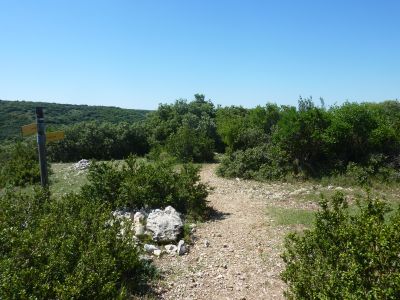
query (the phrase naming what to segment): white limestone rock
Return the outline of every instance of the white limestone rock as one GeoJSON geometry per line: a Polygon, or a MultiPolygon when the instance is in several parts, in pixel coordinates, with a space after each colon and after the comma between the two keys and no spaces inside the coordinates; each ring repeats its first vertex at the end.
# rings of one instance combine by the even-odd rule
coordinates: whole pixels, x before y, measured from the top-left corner
{"type": "Polygon", "coordinates": [[[178,250],[178,255],[182,255],[186,253],[187,251],[187,249],[184,241],[182,240],[180,240],[177,247],[178,248],[177,252],[178,250]]]}
{"type": "Polygon", "coordinates": [[[161,257],[162,251],[159,249],[155,250],[153,252],[154,255],[159,257],[160,255],[161,257]]]}
{"type": "Polygon", "coordinates": [[[89,168],[90,164],[90,161],[85,159],[83,159],[79,161],[73,165],[73,168],[78,171],[80,170],[84,170],[89,168]]]}
{"type": "Polygon", "coordinates": [[[178,247],[172,244],[168,244],[170,245],[165,245],[164,247],[166,252],[169,254],[177,254],[178,250],[178,247]]]}
{"type": "Polygon", "coordinates": [[[133,217],[134,221],[135,235],[138,236],[143,235],[145,232],[145,216],[144,214],[140,212],[136,212],[133,217]]]}
{"type": "Polygon", "coordinates": [[[160,250],[157,246],[150,244],[145,244],[144,247],[144,249],[147,253],[152,254],[154,253],[154,251],[159,250],[160,250]]]}
{"type": "Polygon", "coordinates": [[[183,223],[179,214],[173,207],[169,206],[162,210],[158,209],[151,211],[148,216],[146,224],[146,228],[152,235],[153,240],[159,242],[167,242],[176,241],[178,237],[182,230],[183,223]]]}

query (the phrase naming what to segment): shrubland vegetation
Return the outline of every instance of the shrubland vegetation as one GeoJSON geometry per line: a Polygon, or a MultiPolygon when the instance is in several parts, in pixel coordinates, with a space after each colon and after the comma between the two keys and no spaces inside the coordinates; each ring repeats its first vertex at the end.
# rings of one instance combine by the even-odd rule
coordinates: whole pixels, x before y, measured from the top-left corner
{"type": "Polygon", "coordinates": [[[137,209],[146,208],[150,209],[161,208],[171,205],[180,212],[184,213],[187,217],[195,220],[200,219],[205,216],[206,210],[206,198],[208,193],[206,184],[200,183],[199,167],[189,164],[182,164],[177,167],[173,161],[169,160],[159,160],[151,162],[131,156],[121,164],[114,164],[106,162],[96,163],[90,168],[88,175],[89,183],[82,188],[82,192],[87,199],[100,199],[109,204],[112,209],[122,208],[137,209]]]}
{"type": "MultiPolygon", "coordinates": [[[[172,130],[165,140],[155,138],[154,132],[161,129],[166,124],[158,123],[156,113],[150,123],[129,122],[129,118],[122,117],[118,123],[98,121],[81,122],[71,126],[63,126],[67,137],[64,141],[48,145],[47,154],[51,161],[74,161],[84,158],[105,160],[129,158],[125,161],[93,163],[88,173],[88,182],[77,192],[52,197],[45,189],[33,192],[29,189],[16,188],[31,184],[37,184],[40,179],[37,150],[33,137],[17,143],[2,143],[0,156],[0,229],[0,299],[21,298],[103,299],[128,298],[133,294],[141,293],[154,275],[154,268],[139,257],[142,250],[135,243],[130,230],[125,230],[126,234],[121,236],[121,226],[131,226],[115,221],[111,223],[113,210],[120,209],[162,208],[171,205],[185,215],[185,219],[198,220],[206,215],[206,197],[208,193],[206,185],[199,182],[199,168],[191,164],[177,164],[170,160],[160,160],[150,161],[131,156],[132,152],[139,155],[149,154],[150,147],[163,149],[159,152],[154,151],[151,156],[155,157],[179,143],[171,142],[178,137],[183,146],[175,151],[182,151],[181,161],[191,161],[197,155],[203,160],[203,143],[192,148],[194,137],[188,126],[200,126],[200,120],[204,121],[205,117],[198,113],[193,106],[193,123],[186,123],[180,118],[175,137],[172,130]],[[154,125],[154,130],[149,130],[154,125]]],[[[47,120],[51,120],[49,127],[54,127],[51,119],[52,109],[46,111],[47,120]]],[[[118,112],[109,111],[110,115],[118,120],[118,112]]],[[[213,145],[206,150],[210,153],[208,159],[213,156],[213,145]]],[[[191,106],[182,101],[181,107],[191,106]]],[[[199,106],[208,103],[203,99],[199,106]]],[[[23,119],[24,124],[32,121],[23,119]]],[[[196,133],[203,134],[202,128],[196,133]]]]}
{"type": "Polygon", "coordinates": [[[91,121],[106,122],[117,124],[122,122],[133,123],[144,119],[150,111],[144,110],[125,109],[114,107],[79,105],[63,104],[23,101],[10,101],[0,100],[0,142],[7,140],[15,140],[19,138],[21,126],[35,122],[35,107],[40,106],[45,107],[45,115],[47,126],[51,128],[59,128],[65,126],[70,126],[76,123],[91,121]]]}
{"type": "Polygon", "coordinates": [[[151,113],[146,121],[146,125],[150,134],[149,140],[153,153],[157,155],[162,152],[165,151],[182,161],[204,162],[213,160],[214,152],[220,144],[215,121],[215,116],[216,110],[211,101],[206,101],[204,95],[195,94],[195,101],[188,103],[184,100],[177,100],[173,105],[160,105],[157,111],[151,113]]]}
{"type": "Polygon", "coordinates": [[[226,108],[217,118],[218,129],[224,142],[227,146],[227,155],[218,171],[224,176],[263,179],[284,179],[288,177],[307,178],[319,178],[323,176],[351,173],[364,173],[369,176],[374,176],[388,180],[397,180],[399,176],[400,138],[399,132],[400,112],[400,104],[396,101],[390,101],[377,104],[373,103],[347,103],[327,109],[315,106],[311,99],[300,99],[298,110],[294,107],[278,107],[269,105],[244,112],[236,108],[226,108]],[[272,114],[269,118],[265,117],[255,121],[257,115],[267,115],[272,114]],[[233,123],[237,125],[228,126],[233,123]]]}
{"type": "Polygon", "coordinates": [[[201,219],[206,211],[206,197],[208,193],[206,185],[199,183],[198,167],[190,164],[184,164],[177,167],[173,162],[163,161],[152,162],[130,157],[126,161],[93,163],[88,174],[88,181],[79,192],[67,194],[57,198],[51,197],[46,188],[32,193],[23,193],[17,189],[6,189],[0,196],[0,276],[0,299],[18,298],[97,299],[129,298],[132,294],[141,293],[155,273],[151,265],[140,259],[141,248],[135,244],[131,230],[124,230],[125,234],[121,235],[121,227],[130,225],[128,221],[120,222],[113,218],[112,211],[119,209],[163,208],[171,205],[193,221],[201,219]]]}
{"type": "Polygon", "coordinates": [[[347,202],[342,194],[337,194],[329,200],[321,199],[321,210],[317,212],[313,229],[291,234],[287,238],[283,258],[286,264],[286,268],[282,275],[289,288],[286,295],[290,299],[399,299],[400,295],[400,233],[398,229],[400,225],[400,207],[392,211],[385,202],[368,197],[365,201],[359,202],[356,212],[350,210],[347,202]]]}
{"type": "MultiPolygon", "coordinates": [[[[100,120],[65,126],[66,140],[48,145],[48,154],[52,161],[76,161],[82,158],[106,160],[127,158],[122,162],[94,162],[88,173],[88,183],[78,192],[55,198],[43,192],[27,195],[11,190],[3,190],[0,196],[0,298],[23,298],[29,295],[39,298],[112,298],[138,292],[152,274],[151,268],[138,259],[139,252],[132,244],[129,236],[119,237],[119,226],[106,226],[113,210],[123,208],[160,208],[171,205],[190,219],[199,220],[205,216],[207,187],[199,182],[198,167],[192,164],[213,161],[215,152],[224,153],[218,172],[221,176],[263,180],[301,180],[310,179],[322,182],[331,182],[337,180],[348,185],[370,186],[372,182],[395,183],[400,181],[400,104],[397,100],[378,103],[346,103],[328,108],[315,105],[311,99],[300,99],[298,107],[269,104],[250,109],[239,107],[216,107],[202,95],[196,94],[194,101],[179,100],[172,104],[163,104],[140,122],[131,122],[123,117],[116,124],[100,120]],[[148,157],[140,158],[131,154],[148,157]]],[[[390,213],[387,205],[370,197],[360,202],[358,209],[349,209],[343,196],[335,195],[330,202],[323,200],[312,229],[299,234],[290,235],[286,242],[284,257],[287,267],[282,276],[289,286],[288,297],[296,299],[325,298],[382,299],[396,299],[400,297],[399,254],[400,237],[396,230],[399,226],[400,213],[397,208],[390,213]]],[[[24,143],[2,145],[0,155],[0,187],[17,186],[38,182],[39,174],[36,149],[33,142],[28,139],[24,143]]],[[[298,217],[294,215],[279,222],[284,224],[298,217]]],[[[310,219],[306,211],[303,219],[310,219]]]]}
{"type": "Polygon", "coordinates": [[[75,125],[64,127],[66,138],[62,141],[49,145],[48,149],[49,157],[54,161],[61,161],[65,162],[78,160],[82,158],[106,160],[127,158],[130,154],[143,155],[147,154],[152,158],[157,158],[165,152],[183,162],[199,162],[212,161],[214,157],[214,151],[222,149],[222,144],[217,133],[215,118],[216,109],[210,101],[206,101],[204,96],[196,94],[194,101],[177,100],[174,104],[161,104],[157,111],[148,114],[146,120],[132,124],[125,122],[116,124],[101,122],[82,122],[75,125]]]}
{"type": "MultiPolygon", "coordinates": [[[[38,161],[38,154],[36,146],[32,140],[27,142],[20,142],[1,147],[0,148],[0,188],[4,188],[6,186],[23,186],[40,182],[40,171],[38,161]]],[[[47,167],[50,171],[50,166],[47,167]]]]}
{"type": "Polygon", "coordinates": [[[139,248],[134,245],[131,232],[126,230],[124,235],[120,234],[122,224],[114,221],[111,227],[112,214],[108,203],[94,197],[87,199],[84,194],[69,194],[59,199],[53,198],[44,190],[29,195],[7,190],[0,198],[0,299],[106,299],[125,298],[134,293],[139,293],[155,273],[151,266],[139,258],[139,248]]]}
{"type": "Polygon", "coordinates": [[[127,157],[131,154],[143,155],[149,152],[148,136],[147,131],[143,124],[136,123],[130,124],[124,122],[118,124],[93,122],[82,122],[75,125],[64,128],[66,139],[56,143],[49,144],[47,148],[49,160],[64,162],[77,161],[83,158],[97,159],[99,160],[122,159],[127,157]]]}
{"type": "Polygon", "coordinates": [[[381,180],[397,180],[400,166],[400,105],[398,101],[388,101],[380,103],[347,103],[327,108],[323,105],[317,107],[311,99],[300,99],[298,107],[284,106],[269,104],[251,109],[239,107],[215,107],[211,101],[206,101],[204,95],[196,94],[193,101],[178,100],[172,104],[161,104],[157,110],[148,114],[146,119],[140,122],[120,122],[116,124],[104,122],[84,122],[64,127],[66,134],[65,140],[49,145],[48,152],[51,161],[75,161],[82,158],[106,160],[127,158],[129,154],[146,155],[154,159],[165,155],[174,157],[183,162],[205,162],[214,160],[214,152],[226,152],[218,173],[223,176],[271,180],[293,178],[320,178],[326,176],[351,175],[375,177],[381,180]]]}

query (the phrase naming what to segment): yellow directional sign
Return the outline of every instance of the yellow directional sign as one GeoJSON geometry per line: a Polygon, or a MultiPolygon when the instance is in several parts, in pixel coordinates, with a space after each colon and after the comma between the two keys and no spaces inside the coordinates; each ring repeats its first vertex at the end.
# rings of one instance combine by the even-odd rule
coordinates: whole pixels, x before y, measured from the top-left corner
{"type": "Polygon", "coordinates": [[[21,127],[22,134],[23,136],[27,136],[32,135],[37,133],[37,125],[36,123],[32,123],[32,124],[25,125],[21,127]]]}
{"type": "Polygon", "coordinates": [[[64,131],[54,131],[56,132],[52,132],[46,133],[46,142],[51,142],[58,141],[64,139],[64,131]]]}

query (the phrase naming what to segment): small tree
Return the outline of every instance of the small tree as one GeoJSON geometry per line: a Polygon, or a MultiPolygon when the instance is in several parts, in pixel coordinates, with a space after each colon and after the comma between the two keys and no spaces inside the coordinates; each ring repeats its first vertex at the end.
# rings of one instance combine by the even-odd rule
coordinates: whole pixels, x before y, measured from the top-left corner
{"type": "Polygon", "coordinates": [[[180,160],[184,162],[188,162],[192,161],[197,162],[212,161],[214,154],[214,141],[206,135],[203,131],[199,130],[194,130],[187,126],[181,126],[176,133],[171,135],[167,141],[167,145],[166,147],[169,152],[180,160]]]}

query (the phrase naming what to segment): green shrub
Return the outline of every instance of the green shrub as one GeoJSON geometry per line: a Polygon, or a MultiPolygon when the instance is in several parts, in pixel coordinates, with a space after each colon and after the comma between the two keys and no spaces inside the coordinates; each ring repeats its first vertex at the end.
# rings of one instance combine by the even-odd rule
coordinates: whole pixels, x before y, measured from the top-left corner
{"type": "Polygon", "coordinates": [[[221,142],[216,132],[215,117],[215,110],[214,106],[210,101],[206,101],[204,95],[196,94],[194,100],[188,103],[186,100],[178,100],[173,104],[160,104],[157,110],[149,115],[145,123],[146,128],[149,133],[149,141],[151,146],[158,153],[166,151],[177,158],[181,161],[186,162],[192,161],[197,162],[212,161],[214,154],[215,147],[221,148],[221,142]]]}
{"type": "Polygon", "coordinates": [[[302,173],[308,176],[318,176],[328,170],[332,161],[331,157],[324,139],[324,133],[330,122],[330,115],[322,108],[315,107],[310,99],[300,99],[299,104],[299,109],[291,108],[287,108],[282,111],[282,115],[273,132],[271,138],[273,144],[281,149],[287,154],[288,163],[293,165],[294,169],[297,173],[302,173]]]}
{"type": "Polygon", "coordinates": [[[52,143],[48,145],[48,156],[51,161],[61,161],[66,162],[73,161],[77,161],[83,158],[90,159],[98,159],[105,160],[126,158],[131,154],[143,155],[149,152],[149,148],[147,132],[141,123],[130,124],[124,123],[115,124],[104,122],[82,122],[77,124],[70,126],[64,128],[65,134],[65,139],[56,143],[52,143]]]}
{"type": "Polygon", "coordinates": [[[225,143],[227,152],[230,153],[239,150],[244,150],[261,145],[267,142],[274,127],[281,117],[280,108],[274,104],[268,104],[264,107],[258,106],[252,109],[245,109],[242,107],[237,107],[233,106],[218,109],[216,115],[217,131],[224,143],[225,143]]]}
{"type": "MultiPolygon", "coordinates": [[[[36,144],[32,142],[28,143],[18,142],[5,149],[0,162],[0,188],[7,185],[16,186],[23,186],[40,182],[40,173],[38,157],[38,152],[36,144]]],[[[50,167],[48,164],[48,168],[50,171],[50,167]]]]}
{"type": "Polygon", "coordinates": [[[400,233],[398,229],[400,225],[400,208],[390,215],[388,205],[381,201],[369,198],[363,203],[359,202],[357,212],[350,213],[348,206],[343,194],[336,194],[329,202],[323,199],[321,203],[321,209],[316,215],[313,230],[307,230],[302,233],[292,233],[287,237],[283,257],[287,267],[282,274],[282,278],[288,285],[286,296],[290,299],[400,299],[400,233]]]}
{"type": "Polygon", "coordinates": [[[132,156],[123,162],[121,166],[108,163],[95,163],[89,170],[88,178],[90,183],[83,187],[83,193],[89,197],[100,198],[104,201],[110,204],[113,209],[125,207],[134,209],[149,208],[163,208],[170,205],[182,213],[184,213],[194,218],[201,218],[206,212],[206,208],[207,186],[200,182],[199,168],[191,164],[184,164],[178,167],[173,162],[168,160],[149,162],[132,156]]]}
{"type": "Polygon", "coordinates": [[[216,117],[217,131],[227,149],[225,149],[229,152],[236,150],[235,143],[237,137],[241,129],[244,128],[244,123],[245,117],[248,112],[245,108],[232,106],[230,107],[219,108],[216,113],[216,117]]]}
{"type": "Polygon", "coordinates": [[[118,192],[119,188],[121,187],[125,172],[113,161],[107,162],[95,162],[95,161],[91,163],[87,176],[89,184],[83,186],[82,191],[88,199],[94,199],[97,201],[99,199],[104,202],[109,203],[112,208],[116,208],[119,204],[117,201],[119,195],[118,192]]]}
{"type": "Polygon", "coordinates": [[[30,196],[8,191],[5,195],[0,197],[0,273],[0,299],[104,299],[127,298],[130,294],[140,292],[154,272],[150,266],[139,259],[139,251],[128,231],[123,235],[119,234],[122,225],[116,221],[111,227],[109,222],[112,217],[110,208],[101,201],[90,201],[81,194],[70,194],[60,199],[51,199],[47,193],[40,192],[30,196]]]}
{"type": "Polygon", "coordinates": [[[388,158],[382,155],[371,155],[367,163],[364,165],[351,162],[348,163],[346,170],[343,174],[338,174],[328,177],[337,181],[339,185],[354,186],[370,187],[375,184],[395,184],[400,181],[400,174],[398,169],[391,167],[388,163],[388,158]]]}
{"type": "Polygon", "coordinates": [[[166,142],[166,148],[170,154],[171,154],[179,160],[185,162],[208,162],[213,160],[214,156],[214,141],[205,134],[205,133],[198,130],[194,130],[187,126],[183,126],[178,129],[176,133],[170,135],[166,142]]]}
{"type": "Polygon", "coordinates": [[[324,139],[332,159],[343,161],[345,166],[349,162],[364,164],[368,161],[370,154],[380,154],[392,156],[399,151],[399,136],[393,128],[393,124],[386,114],[381,113],[369,104],[346,103],[340,107],[335,107],[330,110],[330,116],[331,122],[324,134],[324,139]]]}
{"type": "Polygon", "coordinates": [[[252,178],[261,180],[270,179],[281,179],[290,173],[290,167],[287,163],[286,153],[279,148],[268,145],[262,145],[257,147],[236,151],[231,154],[225,156],[222,160],[220,165],[217,170],[217,174],[226,177],[238,177],[248,179],[252,178]]]}
{"type": "Polygon", "coordinates": [[[237,134],[237,135],[233,144],[232,149],[241,150],[245,150],[266,144],[268,140],[268,135],[260,128],[256,128],[248,127],[246,128],[241,128],[237,134]]]}
{"type": "Polygon", "coordinates": [[[224,176],[233,176],[258,179],[268,179],[294,175],[303,178],[318,178],[335,175],[354,174],[357,182],[367,182],[371,176],[384,181],[397,180],[400,167],[400,142],[399,127],[400,113],[398,101],[379,103],[346,103],[341,106],[334,106],[327,110],[324,106],[320,107],[315,106],[311,98],[300,98],[298,108],[283,106],[279,108],[272,105],[247,110],[242,108],[232,107],[219,109],[216,114],[217,130],[227,147],[227,157],[223,162],[219,173],[224,176]],[[272,155],[271,148],[276,155],[272,155]]]}

